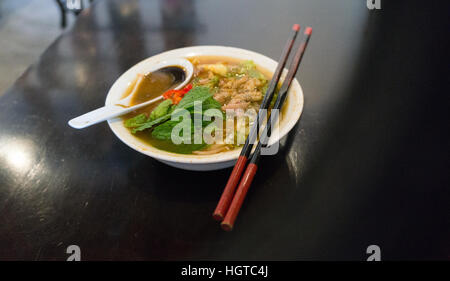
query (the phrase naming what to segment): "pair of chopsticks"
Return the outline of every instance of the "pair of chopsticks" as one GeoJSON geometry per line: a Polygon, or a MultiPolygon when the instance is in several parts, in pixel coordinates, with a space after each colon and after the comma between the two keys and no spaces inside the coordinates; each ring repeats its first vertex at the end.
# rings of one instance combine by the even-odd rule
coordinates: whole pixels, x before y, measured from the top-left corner
{"type": "MultiPolygon", "coordinates": [[[[262,147],[268,143],[271,127],[270,116],[259,141],[253,154],[250,156],[253,146],[258,134],[258,121],[264,119],[275,92],[282,73],[300,28],[299,24],[294,24],[292,28],[293,31],[284,48],[276,69],[258,112],[257,120],[252,127],[236,163],[215,210],[213,214],[213,218],[221,222],[221,226],[224,230],[229,231],[233,230],[234,223],[257,170],[262,147]],[[242,177],[241,176],[247,163],[248,159],[251,159],[242,177]]],[[[304,30],[304,35],[296,52],[294,58],[290,64],[288,72],[281,87],[274,105],[272,109],[280,110],[285,102],[290,85],[296,74],[313,29],[308,27],[304,30]]],[[[279,116],[275,114],[275,119],[279,116]]]]}

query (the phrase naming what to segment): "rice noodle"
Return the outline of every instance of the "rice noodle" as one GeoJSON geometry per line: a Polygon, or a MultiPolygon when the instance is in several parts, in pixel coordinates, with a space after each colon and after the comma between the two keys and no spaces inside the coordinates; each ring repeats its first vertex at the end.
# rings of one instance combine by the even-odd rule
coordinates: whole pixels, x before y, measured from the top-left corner
{"type": "Polygon", "coordinates": [[[226,144],[213,144],[215,145],[211,145],[207,150],[199,151],[194,151],[191,153],[198,155],[205,155],[214,154],[219,152],[223,152],[224,151],[229,150],[228,145],[226,144]]]}

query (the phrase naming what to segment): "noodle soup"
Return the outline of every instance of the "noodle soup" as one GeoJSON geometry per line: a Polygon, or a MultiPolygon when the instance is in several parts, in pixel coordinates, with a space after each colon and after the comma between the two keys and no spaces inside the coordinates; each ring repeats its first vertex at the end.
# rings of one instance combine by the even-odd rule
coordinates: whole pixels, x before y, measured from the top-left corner
{"type": "MultiPolygon", "coordinates": [[[[162,76],[162,80],[158,87],[135,85],[136,81],[130,85],[129,89],[138,86],[134,99],[142,102],[162,94],[165,99],[124,116],[124,125],[138,138],[156,148],[174,153],[199,155],[220,153],[238,148],[244,143],[250,128],[256,120],[257,113],[266,91],[271,74],[257,66],[253,62],[226,57],[210,56],[198,56],[187,58],[193,63],[195,71],[192,79],[185,88],[178,90],[173,90],[176,86],[173,78],[162,76]],[[187,124],[180,133],[176,130],[183,124],[187,124]],[[190,119],[190,123],[183,123],[185,118],[190,119]],[[177,137],[181,138],[183,142],[174,141],[177,137]],[[206,139],[205,135],[211,137],[206,139]],[[174,118],[177,114],[179,118],[174,118]]],[[[145,83],[151,83],[145,79],[140,79],[145,83]]]]}

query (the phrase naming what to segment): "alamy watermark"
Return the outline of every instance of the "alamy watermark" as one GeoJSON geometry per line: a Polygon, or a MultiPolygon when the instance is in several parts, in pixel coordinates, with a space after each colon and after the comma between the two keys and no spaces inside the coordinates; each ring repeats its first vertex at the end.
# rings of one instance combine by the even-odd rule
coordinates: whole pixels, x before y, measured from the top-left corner
{"type": "Polygon", "coordinates": [[[366,254],[369,254],[367,261],[381,261],[381,250],[379,246],[377,245],[369,245],[366,250],[366,254]]]}
{"type": "Polygon", "coordinates": [[[280,113],[278,109],[272,109],[270,112],[270,117],[268,117],[268,110],[264,109],[259,110],[259,115],[255,109],[248,109],[245,111],[242,109],[226,109],[225,114],[219,109],[212,108],[202,111],[202,101],[194,101],[193,113],[186,109],[177,109],[171,115],[170,121],[174,123],[170,136],[172,143],[176,145],[185,144],[227,144],[240,146],[245,143],[248,135],[250,135],[249,141],[252,145],[259,141],[261,142],[261,155],[272,155],[277,153],[279,148],[279,125],[280,113]],[[251,130],[256,124],[259,129],[256,133],[251,130]],[[264,128],[270,123],[271,131],[264,128]],[[271,139],[276,141],[269,142],[271,139]]]}
{"type": "Polygon", "coordinates": [[[66,3],[67,8],[70,10],[80,10],[82,8],[82,4],[81,1],[83,0],[67,0],[66,3]]]}
{"type": "Polygon", "coordinates": [[[71,245],[67,247],[66,252],[66,253],[70,255],[68,256],[67,261],[80,261],[81,259],[81,250],[79,246],[77,245],[71,245]]]}
{"type": "Polygon", "coordinates": [[[367,0],[366,4],[368,9],[370,10],[377,9],[381,9],[381,0],[367,0]]]}
{"type": "MultiPolygon", "coordinates": [[[[366,250],[366,254],[368,254],[367,261],[381,261],[381,250],[379,246],[377,245],[369,245],[366,250]]],[[[81,261],[81,250],[79,246],[77,245],[71,245],[67,247],[66,252],[66,253],[70,255],[67,257],[67,261],[81,261]]],[[[187,274],[183,274],[181,275],[185,275],[187,274]]]]}

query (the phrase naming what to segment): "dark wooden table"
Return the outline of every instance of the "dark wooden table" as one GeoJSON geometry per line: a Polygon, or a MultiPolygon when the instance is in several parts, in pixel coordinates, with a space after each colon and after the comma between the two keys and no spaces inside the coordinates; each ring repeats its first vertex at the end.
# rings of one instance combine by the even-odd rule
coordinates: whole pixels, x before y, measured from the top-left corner
{"type": "Polygon", "coordinates": [[[80,15],[74,27],[55,41],[0,99],[0,259],[66,260],[68,245],[79,245],[82,259],[135,260],[247,259],[254,260],[365,260],[367,247],[374,244],[381,248],[382,259],[447,259],[450,253],[448,154],[448,104],[440,100],[444,93],[439,88],[448,66],[442,62],[437,52],[449,47],[443,37],[430,34],[446,34],[448,28],[435,20],[441,7],[433,6],[433,14],[408,1],[382,1],[382,10],[368,10],[365,1],[312,1],[180,1],[97,1],[80,15]],[[280,152],[275,157],[264,157],[233,232],[223,232],[211,216],[230,171],[192,172],[172,168],[130,149],[113,135],[105,123],[82,130],[75,130],[66,125],[69,119],[102,105],[109,88],[122,72],[141,60],[166,50],[193,45],[227,45],[254,50],[277,60],[292,24],[297,23],[315,28],[298,77],[305,93],[305,109],[300,121],[289,136],[283,140],[280,152]]]}

